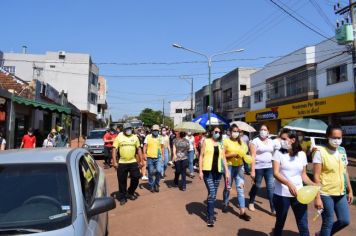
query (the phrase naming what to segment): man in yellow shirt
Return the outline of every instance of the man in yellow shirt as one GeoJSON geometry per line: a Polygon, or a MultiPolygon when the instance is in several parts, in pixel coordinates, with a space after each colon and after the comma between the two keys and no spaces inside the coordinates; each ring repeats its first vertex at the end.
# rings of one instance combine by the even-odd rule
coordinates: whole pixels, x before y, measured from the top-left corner
{"type": "Polygon", "coordinates": [[[162,138],[159,134],[160,127],[157,125],[153,125],[151,134],[146,136],[144,143],[144,159],[147,160],[148,172],[148,181],[149,187],[151,192],[159,192],[159,183],[163,169],[163,164],[165,156],[164,155],[164,146],[162,143],[162,138]]]}
{"type": "Polygon", "coordinates": [[[117,170],[117,174],[119,189],[118,200],[120,201],[120,205],[124,205],[127,201],[127,199],[134,200],[138,199],[134,192],[138,187],[140,176],[140,167],[142,163],[142,153],[140,148],[140,143],[138,137],[132,133],[133,128],[130,123],[125,123],[123,126],[123,133],[119,134],[115,139],[113,145],[112,157],[113,167],[117,170]],[[131,183],[129,188],[127,190],[127,182],[128,174],[130,174],[131,183]],[[119,154],[119,164],[117,161],[117,154],[119,154]]]}

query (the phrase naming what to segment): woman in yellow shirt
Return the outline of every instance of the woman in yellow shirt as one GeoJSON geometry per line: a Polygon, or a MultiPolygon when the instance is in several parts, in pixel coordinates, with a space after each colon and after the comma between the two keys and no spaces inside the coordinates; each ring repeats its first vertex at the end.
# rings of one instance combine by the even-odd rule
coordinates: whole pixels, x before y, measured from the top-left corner
{"type": "Polygon", "coordinates": [[[250,221],[251,217],[246,214],[245,207],[244,184],[244,179],[243,156],[247,155],[248,149],[247,145],[241,140],[239,127],[233,124],[230,128],[230,132],[231,134],[230,138],[224,140],[225,155],[227,160],[228,169],[230,174],[230,178],[225,178],[225,186],[223,194],[223,211],[225,214],[228,210],[229,198],[231,188],[234,181],[235,183],[240,211],[240,218],[246,221],[250,221]]]}

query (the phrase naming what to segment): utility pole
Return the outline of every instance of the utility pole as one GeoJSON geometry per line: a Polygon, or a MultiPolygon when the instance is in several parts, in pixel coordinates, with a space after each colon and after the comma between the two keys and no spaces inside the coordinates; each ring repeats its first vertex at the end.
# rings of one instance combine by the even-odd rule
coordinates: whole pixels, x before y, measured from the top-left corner
{"type": "MultiPolygon", "coordinates": [[[[347,13],[350,15],[350,18],[352,26],[354,38],[353,37],[352,48],[352,58],[353,70],[354,90],[354,94],[355,112],[356,110],[356,47],[355,26],[356,22],[355,17],[354,8],[356,4],[356,2],[353,2],[353,0],[349,0],[349,5],[342,8],[340,8],[340,3],[336,3],[338,4],[334,6],[335,14],[343,15],[347,13]]],[[[355,114],[355,125],[356,123],[356,112],[355,114]]]]}
{"type": "Polygon", "coordinates": [[[189,77],[181,76],[183,77],[179,77],[182,79],[188,82],[191,86],[191,100],[190,113],[189,115],[191,120],[193,119],[194,103],[194,79],[193,77],[189,77]],[[190,80],[190,82],[189,82],[186,80],[190,80]]]}

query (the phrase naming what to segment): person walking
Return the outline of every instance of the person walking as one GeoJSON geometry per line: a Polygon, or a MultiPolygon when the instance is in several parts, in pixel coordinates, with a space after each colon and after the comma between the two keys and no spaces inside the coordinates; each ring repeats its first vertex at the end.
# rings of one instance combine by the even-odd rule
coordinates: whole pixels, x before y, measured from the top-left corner
{"type": "Polygon", "coordinates": [[[274,185],[274,191],[273,200],[276,211],[276,218],[273,236],[282,236],[282,233],[290,206],[292,208],[296,221],[300,236],[309,236],[307,205],[298,202],[297,198],[297,193],[303,186],[303,182],[309,185],[315,185],[308,176],[306,171],[307,161],[307,157],[301,146],[296,132],[288,129],[282,129],[280,134],[281,144],[281,149],[276,151],[273,156],[273,173],[275,178],[274,185]]]}
{"type": "MultiPolygon", "coordinates": [[[[138,132],[137,136],[140,142],[140,148],[142,153],[144,153],[143,151],[144,145],[144,141],[146,136],[145,131],[143,127],[139,127],[137,132],[138,132]]],[[[146,160],[143,159],[142,161],[142,165],[140,169],[141,173],[141,180],[146,181],[148,180],[147,173],[146,175],[147,168],[147,164],[146,160]]]]}
{"type": "Polygon", "coordinates": [[[225,214],[228,210],[230,192],[233,182],[235,182],[240,213],[239,216],[242,219],[246,221],[250,221],[251,217],[247,215],[245,206],[244,183],[244,167],[243,156],[247,155],[248,149],[247,145],[243,142],[240,136],[240,131],[237,125],[232,125],[230,128],[230,138],[225,139],[224,142],[225,154],[227,162],[228,169],[230,174],[230,178],[225,178],[225,186],[223,194],[223,208],[222,210],[225,214]]]}
{"type": "Polygon", "coordinates": [[[162,142],[164,153],[165,159],[164,157],[163,166],[162,178],[164,179],[166,175],[165,173],[168,166],[169,160],[170,162],[171,152],[170,141],[169,136],[167,132],[167,128],[163,127],[161,130],[162,138],[162,142]]]}
{"type": "Polygon", "coordinates": [[[47,137],[43,142],[43,143],[42,147],[44,148],[48,148],[55,147],[55,137],[53,133],[51,133],[53,132],[49,133],[47,137]]]}
{"type": "Polygon", "coordinates": [[[190,178],[194,178],[194,161],[195,153],[197,153],[196,147],[195,144],[195,139],[192,133],[193,132],[187,132],[187,134],[185,138],[188,140],[189,144],[188,158],[189,166],[189,176],[190,178]]]}
{"type": "Polygon", "coordinates": [[[65,133],[65,129],[63,128],[61,129],[60,130],[58,136],[57,134],[56,143],[56,147],[68,147],[69,145],[68,141],[68,137],[65,133]]]}
{"type": "Polygon", "coordinates": [[[21,146],[20,144],[20,149],[25,148],[25,149],[29,149],[36,148],[36,136],[34,136],[33,131],[32,127],[31,129],[30,127],[27,132],[28,133],[24,135],[22,139],[21,146]]]}
{"type": "Polygon", "coordinates": [[[148,170],[148,181],[149,187],[151,192],[159,192],[159,184],[163,167],[162,168],[162,163],[165,157],[164,154],[164,147],[162,144],[161,137],[159,134],[160,129],[158,125],[152,125],[152,133],[146,136],[144,143],[144,158],[147,162],[148,170]]]}
{"type": "Polygon", "coordinates": [[[274,143],[269,137],[269,130],[266,125],[262,125],[259,131],[259,137],[255,138],[250,144],[250,149],[253,160],[251,167],[251,178],[255,181],[250,191],[249,207],[248,205],[249,211],[255,211],[254,202],[255,204],[255,198],[261,186],[262,179],[264,178],[266,183],[268,199],[269,199],[271,216],[275,214],[275,209],[273,203],[273,184],[274,180],[273,177],[272,160],[272,156],[275,150],[274,143]]]}
{"type": "Polygon", "coordinates": [[[210,132],[208,137],[204,141],[201,149],[201,153],[199,159],[199,178],[204,180],[204,182],[208,191],[207,204],[207,227],[214,227],[214,212],[216,197],[217,192],[222,175],[223,170],[222,163],[224,166],[225,174],[227,178],[231,178],[229,173],[225,156],[225,152],[224,147],[222,141],[222,134],[220,128],[216,127],[210,132]]]}
{"type": "Polygon", "coordinates": [[[112,152],[113,146],[113,142],[115,139],[117,135],[115,132],[116,131],[112,128],[110,129],[108,129],[106,133],[105,133],[103,137],[104,145],[104,156],[105,154],[104,167],[106,168],[110,168],[111,166],[112,152]]]}
{"type": "Polygon", "coordinates": [[[0,131],[0,151],[1,151],[5,150],[6,144],[6,140],[4,136],[2,131],[0,131]]]}
{"type": "Polygon", "coordinates": [[[123,126],[123,133],[117,136],[114,141],[113,145],[112,156],[112,162],[114,167],[117,171],[117,175],[119,190],[118,198],[120,205],[124,205],[127,201],[127,199],[132,200],[132,201],[137,199],[137,195],[134,194],[138,186],[140,177],[140,167],[142,164],[142,153],[140,148],[140,144],[139,140],[137,136],[133,134],[133,129],[131,123],[125,123],[123,126]],[[127,190],[127,185],[128,173],[130,176],[130,186],[127,190]],[[117,153],[119,153],[120,158],[117,163],[117,153]]]}
{"type": "Polygon", "coordinates": [[[320,232],[315,235],[328,236],[333,235],[341,230],[350,224],[350,219],[349,204],[352,204],[353,200],[353,193],[347,168],[348,162],[346,150],[341,146],[342,142],[342,130],[341,126],[335,125],[329,125],[326,131],[326,136],[328,140],[326,147],[318,147],[313,157],[314,173],[314,182],[321,185],[321,189],[315,200],[315,207],[319,210],[323,209],[321,214],[322,218],[322,224],[320,232]],[[336,221],[333,220],[336,214],[336,221]]]}
{"type": "MultiPolygon", "coordinates": [[[[249,144],[250,140],[248,136],[248,135],[245,134],[247,133],[242,130],[240,130],[240,136],[242,141],[247,145],[248,149],[248,153],[250,152],[249,148],[249,144]]],[[[249,164],[244,161],[244,170],[246,175],[250,175],[250,169],[251,169],[249,164]]]]}
{"type": "Polygon", "coordinates": [[[179,186],[179,177],[181,174],[181,183],[180,190],[185,191],[186,189],[186,170],[188,166],[188,155],[190,147],[189,140],[185,139],[186,133],[184,132],[177,132],[178,135],[177,135],[173,145],[173,160],[175,167],[175,171],[174,184],[175,186],[179,186]]]}

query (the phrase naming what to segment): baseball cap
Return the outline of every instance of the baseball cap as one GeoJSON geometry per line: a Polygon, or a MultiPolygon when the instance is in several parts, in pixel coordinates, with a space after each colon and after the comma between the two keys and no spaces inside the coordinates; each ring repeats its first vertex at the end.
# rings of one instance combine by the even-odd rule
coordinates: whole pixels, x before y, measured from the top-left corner
{"type": "Polygon", "coordinates": [[[132,125],[129,123],[124,123],[123,128],[125,130],[131,128],[132,130],[132,125]]]}
{"type": "Polygon", "coordinates": [[[156,130],[159,131],[160,129],[159,125],[156,124],[152,126],[152,130],[156,130]]]}

